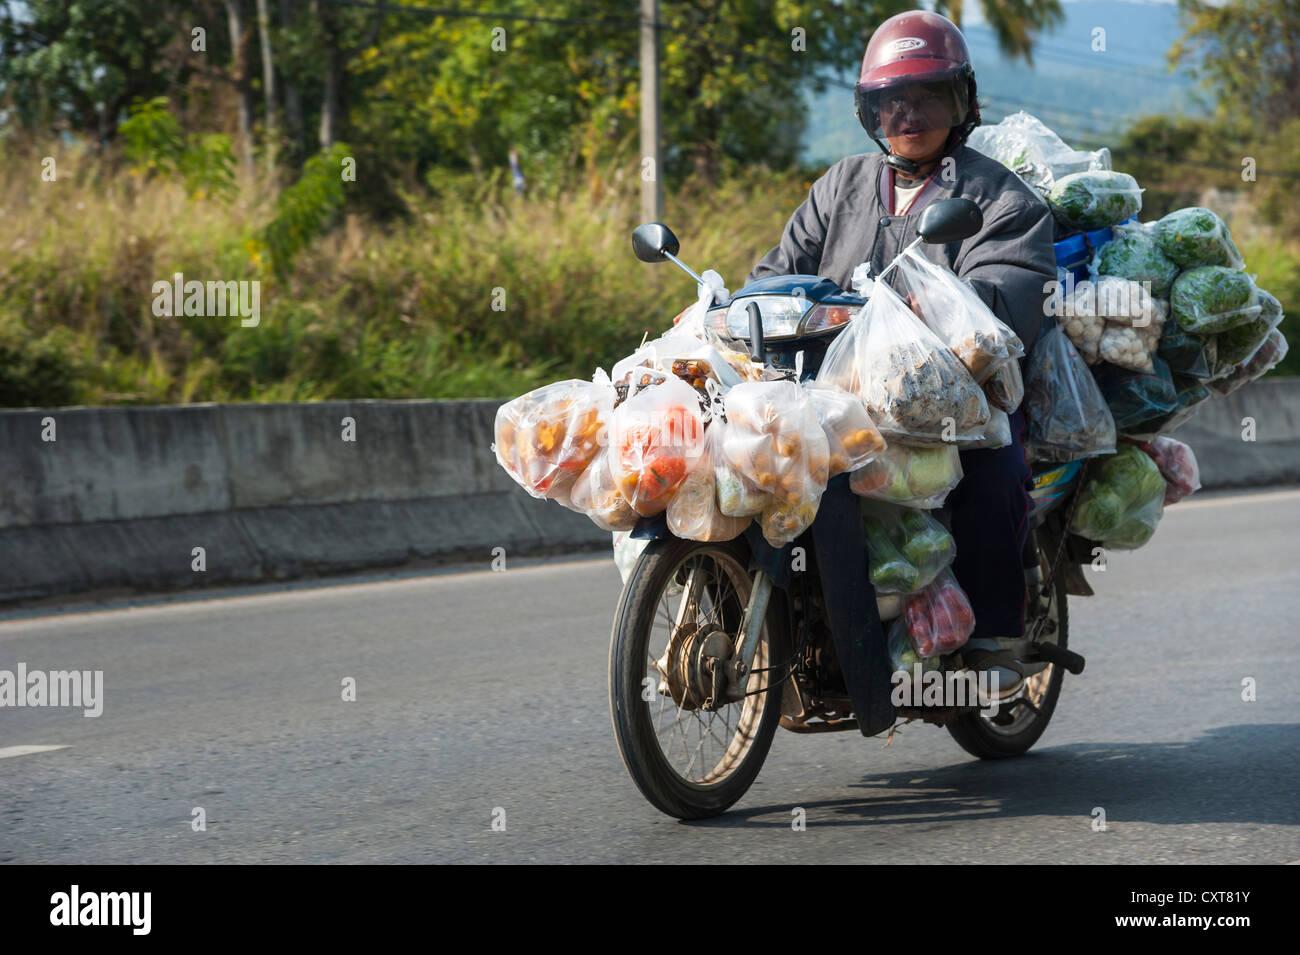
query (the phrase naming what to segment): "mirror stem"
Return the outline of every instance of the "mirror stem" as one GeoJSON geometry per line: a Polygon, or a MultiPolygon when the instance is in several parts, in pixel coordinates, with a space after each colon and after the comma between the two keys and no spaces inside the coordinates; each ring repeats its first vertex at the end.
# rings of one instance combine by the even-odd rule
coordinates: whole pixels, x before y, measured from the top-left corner
{"type": "Polygon", "coordinates": [[[923,239],[918,236],[915,240],[903,249],[894,260],[890,262],[880,274],[873,277],[877,280],[881,280],[892,270],[903,255],[915,248],[922,243],[923,239]]]}
{"type": "Polygon", "coordinates": [[[704,280],[674,255],[664,250],[662,255],[676,264],[686,272],[696,281],[697,285],[704,285],[704,280]]]}

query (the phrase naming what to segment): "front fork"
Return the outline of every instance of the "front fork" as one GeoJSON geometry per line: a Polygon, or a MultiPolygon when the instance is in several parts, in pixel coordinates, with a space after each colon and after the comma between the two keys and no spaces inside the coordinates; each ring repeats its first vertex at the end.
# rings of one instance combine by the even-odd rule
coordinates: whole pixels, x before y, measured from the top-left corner
{"type": "Polygon", "coordinates": [[[738,700],[744,697],[770,600],[773,584],[771,577],[760,568],[755,574],[748,603],[737,636],[738,647],[729,660],[721,663],[727,677],[726,695],[733,700],[738,700]]]}

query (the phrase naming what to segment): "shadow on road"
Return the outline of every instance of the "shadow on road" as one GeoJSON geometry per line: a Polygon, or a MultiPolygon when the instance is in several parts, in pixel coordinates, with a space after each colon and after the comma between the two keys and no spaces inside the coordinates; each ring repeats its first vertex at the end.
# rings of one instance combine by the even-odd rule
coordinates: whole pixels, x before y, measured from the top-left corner
{"type": "MultiPolygon", "coordinates": [[[[1300,724],[1246,724],[1214,728],[1191,742],[1083,743],[1034,750],[1023,757],[1001,761],[970,760],[934,770],[867,774],[853,788],[863,790],[861,796],[817,802],[799,801],[819,827],[943,823],[990,817],[1091,814],[1095,806],[1104,808],[1109,823],[1139,822],[1175,825],[1218,822],[1295,825],[1300,822],[1300,800],[1296,800],[1294,768],[1300,760],[1300,724]]],[[[790,828],[792,804],[735,807],[724,816],[682,824],[709,827],[790,828]]]]}

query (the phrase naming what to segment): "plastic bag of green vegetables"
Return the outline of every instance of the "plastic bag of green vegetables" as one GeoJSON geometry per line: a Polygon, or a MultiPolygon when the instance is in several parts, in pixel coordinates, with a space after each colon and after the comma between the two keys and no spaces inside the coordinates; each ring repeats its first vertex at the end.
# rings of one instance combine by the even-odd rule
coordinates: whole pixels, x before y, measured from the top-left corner
{"type": "Polygon", "coordinates": [[[1058,221],[1070,229],[1093,230],[1117,224],[1139,212],[1142,204],[1141,189],[1132,175],[1104,170],[1073,173],[1056,181],[1047,196],[1048,203],[1058,221]]]}
{"type": "Polygon", "coordinates": [[[1218,358],[1221,363],[1234,366],[1246,362],[1263,343],[1270,331],[1281,323],[1283,316],[1281,304],[1271,293],[1261,289],[1258,291],[1261,311],[1258,317],[1221,333],[1217,336],[1217,348],[1218,358]]]}
{"type": "Polygon", "coordinates": [[[1152,360],[1153,368],[1152,372],[1140,372],[1108,364],[1095,365],[1093,372],[1098,386],[1113,417],[1116,429],[1121,434],[1131,434],[1143,427],[1145,423],[1174,411],[1178,406],[1177,393],[1168,364],[1156,356],[1152,360]]]}
{"type": "Polygon", "coordinates": [[[1157,356],[1167,363],[1172,373],[1202,380],[1207,380],[1222,374],[1224,370],[1218,361],[1217,337],[1196,335],[1182,331],[1176,324],[1172,324],[1163,332],[1158,345],[1157,356]]]}
{"type": "Polygon", "coordinates": [[[1203,266],[1188,269],[1180,273],[1173,285],[1170,300],[1173,318],[1183,330],[1201,334],[1215,334],[1258,319],[1262,309],[1253,277],[1241,271],[1220,266],[1203,266]]]}
{"type": "Polygon", "coordinates": [[[925,588],[955,558],[955,544],[949,532],[934,518],[917,509],[895,507],[884,503],[864,500],[862,504],[863,523],[869,557],[870,575],[876,590],[881,593],[911,593],[925,588]]]}
{"type": "Polygon", "coordinates": [[[1112,239],[1099,247],[1088,267],[1094,279],[1105,274],[1140,283],[1149,283],[1150,294],[1156,298],[1167,299],[1173,282],[1179,271],[1179,266],[1165,255],[1158,246],[1154,230],[1155,223],[1121,223],[1114,226],[1112,239]]]}
{"type": "Polygon", "coordinates": [[[1133,444],[1121,443],[1115,454],[1094,465],[1093,475],[1083,489],[1073,521],[1073,532],[1113,549],[1137,549],[1150,539],[1162,515],[1166,483],[1153,459],[1133,444]]]}
{"type": "Polygon", "coordinates": [[[1024,408],[1027,424],[1026,450],[1036,458],[1060,461],[1107,453],[1114,449],[1116,438],[1115,423],[1105,400],[1087,366],[1060,326],[1056,324],[1035,343],[1025,380],[1024,408]]]}
{"type": "Polygon", "coordinates": [[[1289,348],[1287,341],[1279,328],[1274,328],[1268,335],[1263,343],[1247,361],[1237,366],[1225,376],[1208,382],[1209,388],[1223,396],[1228,395],[1242,386],[1263,376],[1285,358],[1289,348]]]}
{"type": "Polygon", "coordinates": [[[1243,268],[1244,262],[1222,219],[1211,210],[1201,207],[1188,207],[1173,211],[1156,222],[1154,231],[1158,247],[1168,258],[1183,268],[1214,265],[1238,269],[1243,268]]]}
{"type": "Polygon", "coordinates": [[[915,446],[893,443],[866,465],[850,473],[850,488],[855,494],[904,506],[929,509],[941,506],[949,493],[961,480],[962,474],[959,451],[955,443],[939,447],[915,446]]]}
{"type": "Polygon", "coordinates": [[[1148,419],[1128,432],[1130,436],[1144,440],[1173,431],[1195,415],[1201,404],[1213,397],[1213,393],[1204,381],[1178,375],[1174,375],[1172,379],[1175,391],[1176,406],[1168,413],[1148,419]]]}

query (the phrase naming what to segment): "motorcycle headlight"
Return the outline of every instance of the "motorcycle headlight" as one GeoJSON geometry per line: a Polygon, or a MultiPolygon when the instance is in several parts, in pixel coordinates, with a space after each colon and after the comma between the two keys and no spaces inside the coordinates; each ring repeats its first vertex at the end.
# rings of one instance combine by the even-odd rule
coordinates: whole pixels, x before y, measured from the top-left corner
{"type": "Polygon", "coordinates": [[[733,300],[726,309],[716,308],[709,313],[709,320],[714,331],[725,338],[749,340],[750,324],[747,306],[750,302],[756,303],[760,311],[765,340],[788,339],[829,330],[848,323],[860,310],[860,306],[828,305],[816,304],[801,296],[785,296],[763,295],[733,300]]]}

